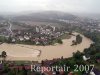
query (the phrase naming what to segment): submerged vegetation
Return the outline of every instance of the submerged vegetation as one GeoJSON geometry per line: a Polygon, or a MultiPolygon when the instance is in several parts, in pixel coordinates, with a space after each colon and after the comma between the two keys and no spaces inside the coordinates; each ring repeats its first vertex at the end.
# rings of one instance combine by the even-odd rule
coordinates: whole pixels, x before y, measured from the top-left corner
{"type": "Polygon", "coordinates": [[[82,41],[82,37],[79,35],[77,35],[76,38],[77,39],[72,41],[72,46],[75,45],[80,44],[82,41]]]}

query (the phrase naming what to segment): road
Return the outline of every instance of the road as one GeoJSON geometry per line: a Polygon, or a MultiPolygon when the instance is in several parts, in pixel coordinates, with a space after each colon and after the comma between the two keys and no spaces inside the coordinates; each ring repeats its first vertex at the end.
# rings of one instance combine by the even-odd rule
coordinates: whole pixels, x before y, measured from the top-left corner
{"type": "Polygon", "coordinates": [[[9,27],[8,30],[10,35],[13,35],[12,26],[12,24],[9,20],[8,22],[9,27]]]}

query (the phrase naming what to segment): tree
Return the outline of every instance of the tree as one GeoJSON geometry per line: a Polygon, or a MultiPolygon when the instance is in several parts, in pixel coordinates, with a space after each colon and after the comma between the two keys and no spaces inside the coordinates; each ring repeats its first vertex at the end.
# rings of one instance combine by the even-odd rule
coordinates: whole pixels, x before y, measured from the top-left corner
{"type": "Polygon", "coordinates": [[[5,42],[6,40],[7,39],[3,36],[0,36],[0,42],[5,42]]]}
{"type": "Polygon", "coordinates": [[[79,35],[77,35],[76,38],[76,43],[79,44],[82,42],[82,37],[79,35]]]}
{"type": "Polygon", "coordinates": [[[11,35],[7,40],[7,43],[11,43],[12,41],[11,35]]]}
{"type": "Polygon", "coordinates": [[[57,41],[60,45],[61,44],[64,42],[60,39],[57,39],[57,41]]]}
{"type": "Polygon", "coordinates": [[[5,62],[6,56],[7,58],[7,53],[4,51],[2,51],[1,56],[5,62]]]}
{"type": "Polygon", "coordinates": [[[76,59],[80,59],[78,60],[82,59],[82,53],[79,51],[75,52],[77,53],[73,53],[73,57],[76,59]]]}
{"type": "Polygon", "coordinates": [[[77,35],[76,38],[77,39],[72,41],[72,45],[71,46],[79,44],[82,42],[82,37],[79,35],[77,35]]]}

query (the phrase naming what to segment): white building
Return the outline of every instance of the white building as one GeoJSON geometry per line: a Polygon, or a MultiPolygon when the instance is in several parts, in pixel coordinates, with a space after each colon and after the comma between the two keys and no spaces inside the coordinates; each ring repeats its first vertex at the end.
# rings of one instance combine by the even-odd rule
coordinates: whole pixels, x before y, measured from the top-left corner
{"type": "Polygon", "coordinates": [[[12,41],[13,42],[17,41],[13,38],[12,41]]]}
{"type": "Polygon", "coordinates": [[[37,26],[36,28],[36,32],[38,33],[39,32],[39,28],[37,26]]]}
{"type": "Polygon", "coordinates": [[[30,38],[29,37],[25,35],[24,38],[25,40],[29,40],[30,38]]]}
{"type": "Polygon", "coordinates": [[[90,59],[90,57],[86,57],[84,54],[83,59],[85,61],[86,61],[90,59]]]}
{"type": "Polygon", "coordinates": [[[19,39],[20,41],[24,41],[24,38],[20,36],[19,39]]]}
{"type": "Polygon", "coordinates": [[[92,71],[91,70],[90,75],[97,75],[92,71]]]}

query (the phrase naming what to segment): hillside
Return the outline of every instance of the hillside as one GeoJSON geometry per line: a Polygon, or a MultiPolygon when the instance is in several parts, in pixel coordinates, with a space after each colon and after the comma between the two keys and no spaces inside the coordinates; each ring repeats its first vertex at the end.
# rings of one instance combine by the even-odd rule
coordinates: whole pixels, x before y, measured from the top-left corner
{"type": "Polygon", "coordinates": [[[44,12],[30,13],[32,14],[23,15],[14,17],[13,20],[18,21],[38,21],[42,22],[40,21],[44,22],[53,21],[53,22],[59,20],[59,19],[68,20],[73,20],[77,18],[76,16],[66,13],[62,12],[54,11],[44,11],[44,12]]]}

